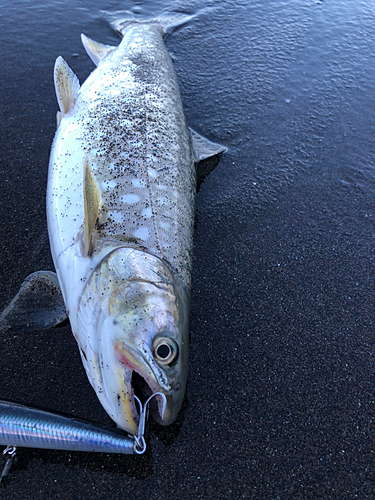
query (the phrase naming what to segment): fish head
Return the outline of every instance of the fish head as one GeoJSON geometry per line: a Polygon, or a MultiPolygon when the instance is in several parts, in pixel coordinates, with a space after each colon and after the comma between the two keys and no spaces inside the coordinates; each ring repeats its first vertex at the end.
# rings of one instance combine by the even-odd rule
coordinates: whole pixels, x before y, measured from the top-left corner
{"type": "Polygon", "coordinates": [[[93,385],[103,406],[119,427],[132,433],[137,431],[139,415],[135,395],[142,403],[154,393],[163,393],[166,399],[165,410],[161,396],[155,396],[156,404],[151,404],[151,414],[161,425],[169,425],[176,419],[183,401],[186,385],[188,362],[188,335],[189,295],[185,286],[177,280],[169,266],[159,258],[142,251],[128,248],[121,248],[112,252],[100,263],[87,284],[84,296],[91,301],[90,307],[96,310],[95,329],[93,333],[96,337],[96,379],[97,383],[93,385]],[[92,301],[97,301],[97,305],[93,307],[92,301]]]}

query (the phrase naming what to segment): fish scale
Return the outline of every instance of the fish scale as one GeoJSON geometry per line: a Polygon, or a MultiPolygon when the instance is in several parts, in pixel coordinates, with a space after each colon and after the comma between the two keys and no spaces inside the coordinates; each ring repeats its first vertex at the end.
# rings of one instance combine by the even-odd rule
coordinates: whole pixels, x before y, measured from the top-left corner
{"type": "MultiPolygon", "coordinates": [[[[75,107],[74,122],[66,134],[76,134],[76,122],[82,126],[81,138],[90,166],[101,191],[101,206],[96,228],[99,238],[114,237],[118,240],[145,248],[150,252],[168,261],[176,271],[186,286],[190,287],[191,258],[194,200],[196,184],[193,154],[182,108],[176,76],[170,56],[165,49],[160,28],[155,26],[129,28],[117,51],[96,70],[103,74],[92,74],[83,85],[75,107]]],[[[66,206],[67,198],[61,202],[66,206]]]]}

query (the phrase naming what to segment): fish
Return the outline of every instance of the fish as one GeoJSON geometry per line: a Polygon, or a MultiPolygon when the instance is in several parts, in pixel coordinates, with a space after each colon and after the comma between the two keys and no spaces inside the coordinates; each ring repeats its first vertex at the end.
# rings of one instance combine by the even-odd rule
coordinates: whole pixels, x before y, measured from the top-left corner
{"type": "Polygon", "coordinates": [[[136,436],[140,423],[139,402],[157,393],[151,405],[151,414],[160,425],[170,425],[175,421],[182,405],[187,384],[190,301],[195,197],[197,189],[197,166],[213,159],[215,167],[226,148],[205,138],[187,126],[177,78],[171,57],[164,44],[165,35],[190,21],[192,16],[141,18],[126,14],[110,22],[123,39],[117,47],[102,44],[82,35],[82,43],[96,67],[81,86],[75,74],[61,56],[57,58],[54,69],[54,81],[59,108],[56,132],[50,154],[46,205],[49,239],[56,277],[43,271],[35,273],[11,303],[0,319],[0,328],[7,329],[16,324],[29,328],[48,328],[62,321],[63,304],[89,380],[102,406],[120,429],[136,436]],[[49,307],[48,314],[41,314],[39,305],[51,301],[50,287],[58,303],[49,307]],[[20,320],[26,311],[29,320],[20,320]]]}

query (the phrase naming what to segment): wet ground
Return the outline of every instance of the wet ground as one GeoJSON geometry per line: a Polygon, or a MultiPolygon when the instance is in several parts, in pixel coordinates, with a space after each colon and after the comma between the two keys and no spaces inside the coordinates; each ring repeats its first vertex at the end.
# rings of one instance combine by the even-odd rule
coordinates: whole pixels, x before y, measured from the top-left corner
{"type": "MultiPolygon", "coordinates": [[[[151,423],[148,452],[140,458],[23,449],[0,493],[0,498],[17,499],[41,498],[222,499],[331,499],[374,498],[375,356],[374,325],[375,65],[375,11],[372,3],[355,0],[232,1],[203,2],[214,7],[166,40],[175,61],[188,122],[194,129],[229,148],[218,167],[202,185],[197,202],[191,318],[190,373],[185,405],[177,423],[167,429],[151,423]]],[[[44,203],[49,149],[54,133],[57,107],[52,80],[53,60],[62,54],[82,82],[93,68],[80,43],[80,33],[114,46],[118,40],[99,11],[130,8],[126,2],[1,1],[0,38],[1,53],[0,146],[1,192],[0,213],[0,306],[5,307],[29,272],[53,268],[49,250],[44,203]]],[[[88,382],[70,329],[66,328],[0,337],[0,397],[62,411],[111,425],[88,382]]],[[[183,11],[198,12],[200,2],[178,2],[183,11]]],[[[159,6],[137,2],[145,10],[159,6]]]]}

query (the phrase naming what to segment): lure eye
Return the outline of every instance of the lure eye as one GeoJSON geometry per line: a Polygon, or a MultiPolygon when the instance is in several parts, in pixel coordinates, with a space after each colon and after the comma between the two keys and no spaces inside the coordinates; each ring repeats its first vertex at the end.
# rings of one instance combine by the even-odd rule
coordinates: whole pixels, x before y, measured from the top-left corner
{"type": "Polygon", "coordinates": [[[159,364],[164,365],[170,365],[176,360],[178,353],[178,347],[175,341],[169,338],[159,338],[155,344],[153,350],[153,354],[155,359],[159,364]]]}

